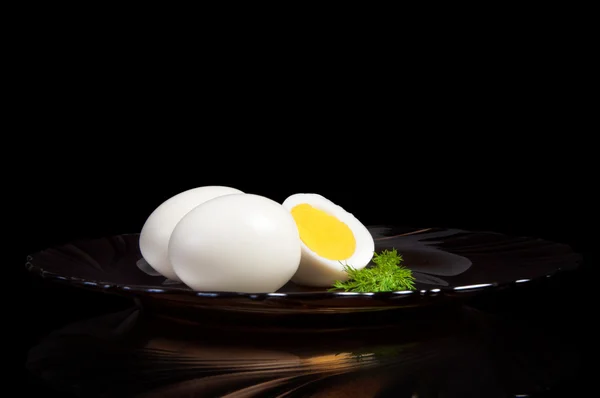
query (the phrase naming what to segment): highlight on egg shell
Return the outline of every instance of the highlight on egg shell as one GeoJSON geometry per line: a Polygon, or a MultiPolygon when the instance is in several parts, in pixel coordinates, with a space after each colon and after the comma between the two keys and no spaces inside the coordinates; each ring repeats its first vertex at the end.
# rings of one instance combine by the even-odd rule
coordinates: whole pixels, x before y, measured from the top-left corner
{"type": "Polygon", "coordinates": [[[241,190],[225,186],[203,186],[184,191],[166,200],[155,209],[146,220],[141,230],[139,240],[139,246],[142,256],[153,269],[169,280],[180,281],[174,271],[168,259],[168,246],[171,235],[176,225],[190,210],[207,201],[221,196],[233,194],[243,194],[241,190]]]}
{"type": "Polygon", "coordinates": [[[298,269],[301,257],[301,244],[298,230],[291,214],[280,204],[268,198],[253,194],[234,194],[219,197],[208,201],[196,207],[184,216],[174,229],[169,244],[168,255],[174,271],[181,281],[195,291],[220,291],[250,293],[268,293],[275,292],[288,282],[298,269]]]}
{"type": "Polygon", "coordinates": [[[344,281],[349,277],[342,267],[346,264],[358,269],[366,267],[373,257],[375,246],[373,238],[366,227],[351,213],[322,196],[317,194],[300,193],[292,195],[285,199],[282,205],[293,217],[298,229],[301,241],[302,255],[298,270],[291,280],[296,284],[317,287],[330,287],[336,280],[344,281]]]}

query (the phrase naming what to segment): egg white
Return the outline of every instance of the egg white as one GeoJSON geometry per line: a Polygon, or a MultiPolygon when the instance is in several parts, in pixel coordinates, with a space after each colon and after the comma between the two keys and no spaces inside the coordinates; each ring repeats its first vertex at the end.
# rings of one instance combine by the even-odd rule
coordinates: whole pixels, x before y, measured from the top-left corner
{"type": "Polygon", "coordinates": [[[178,222],[190,211],[197,206],[213,198],[231,194],[244,194],[240,190],[225,186],[203,186],[186,190],[171,197],[159,205],[148,217],[141,230],[139,240],[140,252],[150,267],[168,279],[181,282],[172,267],[168,258],[168,246],[171,235],[178,222]]]}
{"type": "Polygon", "coordinates": [[[217,197],[196,207],[184,216],[174,229],[169,242],[168,253],[174,272],[184,284],[197,291],[222,291],[252,293],[268,293],[275,292],[288,282],[298,269],[301,253],[299,233],[292,215],[279,204],[271,199],[259,195],[249,194],[234,194],[217,197]]]}
{"type": "Polygon", "coordinates": [[[338,260],[327,259],[317,254],[301,241],[301,261],[297,271],[291,280],[296,284],[317,287],[329,287],[337,280],[346,281],[349,275],[343,270],[343,265],[347,264],[356,269],[361,269],[367,266],[373,257],[375,246],[373,238],[368,230],[353,214],[319,194],[299,193],[290,196],[283,201],[282,206],[290,212],[296,206],[302,204],[308,204],[335,217],[349,227],[353,234],[356,242],[356,248],[353,254],[346,259],[338,260]]]}

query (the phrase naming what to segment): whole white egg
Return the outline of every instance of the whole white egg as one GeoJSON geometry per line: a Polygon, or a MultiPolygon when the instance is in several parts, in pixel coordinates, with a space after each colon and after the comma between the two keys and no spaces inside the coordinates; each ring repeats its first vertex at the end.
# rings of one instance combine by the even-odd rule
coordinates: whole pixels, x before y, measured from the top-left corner
{"type": "Polygon", "coordinates": [[[223,186],[203,186],[184,191],[168,199],[158,206],[150,215],[145,222],[141,230],[139,240],[139,245],[142,256],[151,267],[165,277],[172,280],[179,281],[168,259],[168,246],[171,235],[177,223],[191,210],[195,207],[211,199],[222,196],[232,194],[242,194],[243,192],[234,188],[223,186]]]}
{"type": "Polygon", "coordinates": [[[319,287],[329,287],[337,280],[344,281],[349,278],[343,267],[344,263],[357,269],[361,269],[368,265],[374,254],[375,247],[373,238],[366,227],[351,213],[322,196],[317,194],[299,193],[290,196],[282,202],[283,207],[291,213],[297,225],[301,239],[302,255],[298,270],[291,280],[300,285],[319,287]]]}
{"type": "Polygon", "coordinates": [[[253,293],[265,293],[274,292],[286,284],[297,271],[301,256],[300,240],[298,230],[291,214],[280,204],[268,198],[252,194],[235,194],[215,198],[196,207],[183,217],[173,231],[169,245],[169,259],[176,274],[184,284],[197,291],[223,291],[253,293]]]}

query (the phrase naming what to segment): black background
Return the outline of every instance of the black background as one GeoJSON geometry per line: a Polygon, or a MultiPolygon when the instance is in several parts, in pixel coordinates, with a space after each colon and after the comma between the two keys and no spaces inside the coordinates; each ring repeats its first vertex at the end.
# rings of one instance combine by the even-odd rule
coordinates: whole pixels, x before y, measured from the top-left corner
{"type": "MultiPolygon", "coordinates": [[[[585,359],[592,360],[594,280],[598,209],[595,138],[596,110],[589,70],[594,52],[585,43],[590,24],[568,15],[545,16],[546,9],[513,11],[497,25],[490,20],[500,12],[465,14],[466,23],[448,18],[454,26],[420,23],[398,27],[377,19],[375,29],[364,26],[365,18],[348,20],[349,27],[308,39],[314,28],[311,23],[292,27],[298,38],[251,19],[252,28],[229,18],[209,27],[212,16],[186,25],[177,14],[175,30],[165,24],[170,18],[145,16],[142,8],[133,13],[115,9],[95,23],[101,11],[30,7],[9,31],[7,43],[18,51],[7,53],[5,64],[14,68],[4,79],[17,88],[6,97],[3,142],[3,184],[6,203],[3,219],[14,227],[5,229],[11,269],[17,269],[19,283],[10,283],[4,309],[4,328],[16,332],[21,355],[7,363],[22,377],[8,378],[6,386],[24,393],[54,394],[23,369],[28,349],[56,327],[128,306],[128,300],[45,284],[25,273],[26,254],[74,239],[139,231],[150,212],[164,200],[188,188],[211,184],[227,185],[280,200],[296,192],[317,192],[346,208],[365,223],[489,230],[521,235],[533,235],[570,244],[587,258],[582,272],[551,291],[534,289],[517,298],[491,298],[487,306],[524,317],[535,315],[555,321],[567,340],[577,340],[585,359]],[[522,18],[523,31],[514,17],[522,18]]],[[[558,397],[592,396],[586,389],[595,385],[590,366],[582,366],[578,378],[562,381],[554,395],[558,397]]]]}
{"type": "MultiPolygon", "coordinates": [[[[533,98],[525,88],[511,95],[509,88],[487,87],[487,95],[474,89],[468,93],[434,84],[411,97],[385,93],[377,97],[355,94],[347,86],[334,94],[310,95],[309,91],[291,101],[289,93],[301,92],[295,87],[285,96],[276,91],[261,93],[260,84],[250,88],[230,82],[222,89],[207,93],[196,91],[177,98],[170,90],[158,91],[152,83],[130,86],[126,78],[114,86],[100,76],[92,83],[79,87],[72,75],[70,88],[46,81],[36,89],[37,110],[24,121],[29,130],[24,136],[19,193],[19,259],[15,266],[24,265],[26,254],[80,237],[91,237],[139,231],[150,212],[164,200],[186,189],[203,185],[226,185],[281,201],[288,195],[301,192],[318,192],[352,212],[366,224],[396,224],[420,227],[452,227],[537,236],[570,244],[587,257],[585,275],[567,284],[561,294],[532,291],[528,297],[531,303],[514,303],[506,310],[541,312],[561,323],[564,312],[579,321],[568,339],[589,337],[592,253],[597,209],[591,193],[595,182],[591,170],[590,139],[574,134],[582,131],[578,107],[547,87],[533,98]]],[[[28,348],[51,330],[69,322],[120,308],[125,303],[118,298],[51,286],[28,276],[22,266],[20,336],[25,338],[25,348],[17,366],[21,369],[28,348]]],[[[589,380],[582,370],[580,378],[561,384],[561,393],[582,391],[589,380]]],[[[46,387],[23,371],[28,391],[49,393],[46,387]]]]}

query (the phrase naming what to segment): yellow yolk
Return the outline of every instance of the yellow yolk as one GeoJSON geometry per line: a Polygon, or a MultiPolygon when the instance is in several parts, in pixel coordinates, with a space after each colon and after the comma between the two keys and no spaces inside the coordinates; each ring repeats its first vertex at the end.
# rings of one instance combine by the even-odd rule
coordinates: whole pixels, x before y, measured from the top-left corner
{"type": "Polygon", "coordinates": [[[300,237],[306,246],[320,256],[330,260],[346,260],[354,254],[356,247],[356,241],[353,233],[347,225],[335,217],[321,210],[315,208],[307,204],[300,204],[291,209],[291,213],[297,225],[300,237]]]}

